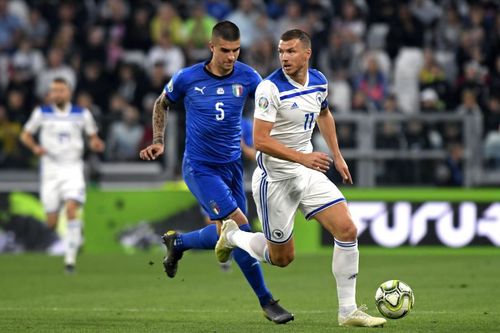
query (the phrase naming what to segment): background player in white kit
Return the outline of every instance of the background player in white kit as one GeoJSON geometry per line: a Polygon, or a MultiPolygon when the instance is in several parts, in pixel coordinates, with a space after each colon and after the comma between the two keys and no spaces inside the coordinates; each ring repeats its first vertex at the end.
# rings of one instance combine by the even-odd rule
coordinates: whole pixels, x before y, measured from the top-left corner
{"type": "Polygon", "coordinates": [[[56,228],[60,210],[65,206],[68,224],[65,240],[65,271],[73,272],[78,249],[82,241],[82,222],[79,216],[79,208],[85,203],[85,183],[83,171],[84,165],[82,158],[84,147],[83,133],[87,134],[89,148],[95,152],[103,152],[104,144],[97,135],[97,127],[90,111],[75,105],[71,104],[72,92],[68,82],[61,78],[55,78],[50,86],[49,99],[51,104],[37,107],[26,124],[21,135],[21,140],[35,155],[40,156],[41,179],[40,194],[41,200],[47,215],[47,223],[50,228],[56,228]],[[35,140],[34,135],[40,130],[39,143],[35,140]]]}
{"type": "Polygon", "coordinates": [[[310,37],[303,31],[296,29],[284,32],[279,43],[279,55],[282,67],[259,84],[255,94],[254,145],[258,152],[257,157],[258,166],[253,175],[252,187],[259,217],[263,227],[263,233],[242,232],[231,219],[224,222],[221,235],[216,247],[216,253],[220,262],[226,260],[234,246],[241,247],[256,259],[281,267],[287,266],[294,258],[293,224],[296,211],[299,207],[307,219],[314,218],[335,237],[332,270],[336,280],[339,303],[338,321],[341,326],[363,326],[367,327],[384,326],[386,319],[370,316],[357,307],[355,294],[359,257],[357,242],[357,230],[352,220],[344,197],[335,185],[324,175],[332,161],[327,154],[312,151],[311,137],[316,122],[332,154],[335,167],[346,183],[352,183],[351,175],[340,151],[337,140],[334,120],[326,102],[328,82],[322,73],[307,66],[312,51],[310,37]]]}

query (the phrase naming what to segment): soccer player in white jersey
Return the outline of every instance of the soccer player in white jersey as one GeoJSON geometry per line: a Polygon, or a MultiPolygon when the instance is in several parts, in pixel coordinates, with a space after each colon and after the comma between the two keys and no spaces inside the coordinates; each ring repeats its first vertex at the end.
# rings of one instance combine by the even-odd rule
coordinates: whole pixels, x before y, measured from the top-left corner
{"type": "Polygon", "coordinates": [[[263,233],[252,233],[239,230],[234,221],[228,220],[223,224],[221,236],[216,246],[216,254],[220,262],[226,260],[234,247],[242,248],[255,258],[273,265],[285,267],[294,259],[293,225],[296,210],[300,209],[308,220],[315,219],[335,238],[332,265],[332,269],[337,285],[339,306],[338,321],[341,326],[359,326],[368,327],[383,326],[387,320],[366,314],[363,307],[357,308],[355,294],[359,255],[357,243],[357,229],[353,222],[345,199],[340,191],[324,174],[332,162],[346,183],[352,183],[351,175],[338,146],[334,120],[326,101],[328,83],[323,74],[316,70],[309,69],[308,62],[312,53],[310,37],[303,31],[295,29],[285,32],[281,37],[278,50],[282,67],[260,83],[255,93],[254,137],[258,166],[253,175],[252,187],[259,217],[263,227],[263,233]],[[332,154],[333,160],[326,154],[312,151],[311,137],[316,123],[332,154]]]}
{"type": "Polygon", "coordinates": [[[77,253],[82,241],[82,222],[79,215],[79,210],[85,201],[85,184],[83,170],[84,164],[82,158],[84,147],[83,133],[87,134],[89,148],[95,152],[103,152],[104,144],[98,136],[96,124],[90,111],[75,105],[71,104],[72,92],[68,82],[61,78],[55,78],[51,84],[49,94],[50,105],[43,105],[36,108],[25,125],[20,139],[33,153],[41,158],[41,175],[40,197],[47,215],[47,224],[52,230],[56,228],[60,210],[65,206],[68,225],[65,241],[65,256],[64,261],[66,271],[70,273],[74,271],[77,253]],[[39,143],[35,140],[34,135],[39,131],[39,143]]]}

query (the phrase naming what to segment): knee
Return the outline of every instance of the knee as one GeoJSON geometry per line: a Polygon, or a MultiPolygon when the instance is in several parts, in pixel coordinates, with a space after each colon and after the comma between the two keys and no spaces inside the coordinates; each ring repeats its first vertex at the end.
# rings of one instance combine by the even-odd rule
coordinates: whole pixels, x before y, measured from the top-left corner
{"type": "Polygon", "coordinates": [[[357,236],[357,228],[353,222],[349,220],[349,223],[346,223],[341,227],[337,230],[337,234],[334,237],[340,241],[352,241],[356,240],[357,236]]]}
{"type": "Polygon", "coordinates": [[[285,267],[289,265],[294,259],[294,254],[287,254],[278,256],[274,257],[271,257],[272,264],[279,267],[285,267]]]}

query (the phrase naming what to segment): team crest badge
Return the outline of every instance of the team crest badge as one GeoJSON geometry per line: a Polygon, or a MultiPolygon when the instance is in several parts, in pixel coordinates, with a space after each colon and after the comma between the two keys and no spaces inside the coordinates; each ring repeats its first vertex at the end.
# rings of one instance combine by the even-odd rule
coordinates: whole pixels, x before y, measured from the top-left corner
{"type": "Polygon", "coordinates": [[[322,103],[322,95],[321,93],[317,93],[316,98],[318,105],[321,105],[322,103]]]}
{"type": "Polygon", "coordinates": [[[221,214],[220,213],[220,209],[217,203],[213,200],[211,201],[210,202],[210,206],[213,212],[217,215],[221,214]]]}
{"type": "Polygon", "coordinates": [[[241,97],[243,94],[243,86],[239,84],[233,84],[232,87],[232,91],[234,96],[239,97],[241,97]]]}

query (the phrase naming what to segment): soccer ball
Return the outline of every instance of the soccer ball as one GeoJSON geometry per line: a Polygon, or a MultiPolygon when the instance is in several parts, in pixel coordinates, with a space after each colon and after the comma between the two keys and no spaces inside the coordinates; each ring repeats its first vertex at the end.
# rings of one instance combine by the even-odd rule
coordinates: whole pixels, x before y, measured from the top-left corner
{"type": "Polygon", "coordinates": [[[407,315],[413,307],[414,303],[414,295],[412,289],[405,283],[399,280],[390,280],[381,284],[377,290],[375,296],[376,305],[380,313],[384,316],[391,319],[398,319],[407,315]]]}

